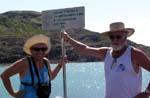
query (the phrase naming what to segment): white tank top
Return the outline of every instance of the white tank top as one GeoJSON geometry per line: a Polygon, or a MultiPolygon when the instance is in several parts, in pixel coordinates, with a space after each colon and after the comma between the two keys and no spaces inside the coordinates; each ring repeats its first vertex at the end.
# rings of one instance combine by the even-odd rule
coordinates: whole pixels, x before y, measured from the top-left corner
{"type": "Polygon", "coordinates": [[[142,81],[141,67],[139,73],[136,73],[134,70],[131,59],[131,48],[133,47],[128,47],[124,53],[118,58],[117,59],[115,63],[114,61],[114,65],[111,69],[111,66],[113,62],[114,58],[113,58],[111,53],[111,49],[108,50],[106,55],[105,62],[104,70],[105,70],[106,89],[105,94],[105,98],[132,98],[138,94],[141,91],[142,81]]]}

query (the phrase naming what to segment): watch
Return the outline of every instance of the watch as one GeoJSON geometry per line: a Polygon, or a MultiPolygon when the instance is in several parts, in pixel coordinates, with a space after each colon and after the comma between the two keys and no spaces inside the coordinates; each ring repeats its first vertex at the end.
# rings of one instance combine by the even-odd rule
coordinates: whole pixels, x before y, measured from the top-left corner
{"type": "Polygon", "coordinates": [[[148,89],[147,89],[144,91],[150,95],[150,90],[148,89]]]}

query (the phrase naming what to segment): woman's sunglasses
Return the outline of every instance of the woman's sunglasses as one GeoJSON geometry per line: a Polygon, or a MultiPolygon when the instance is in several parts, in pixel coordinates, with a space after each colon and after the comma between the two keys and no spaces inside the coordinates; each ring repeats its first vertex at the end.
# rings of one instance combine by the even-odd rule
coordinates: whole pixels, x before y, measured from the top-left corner
{"type": "Polygon", "coordinates": [[[36,47],[32,47],[31,49],[37,52],[42,51],[44,52],[47,51],[48,48],[46,47],[40,48],[36,47]]]}

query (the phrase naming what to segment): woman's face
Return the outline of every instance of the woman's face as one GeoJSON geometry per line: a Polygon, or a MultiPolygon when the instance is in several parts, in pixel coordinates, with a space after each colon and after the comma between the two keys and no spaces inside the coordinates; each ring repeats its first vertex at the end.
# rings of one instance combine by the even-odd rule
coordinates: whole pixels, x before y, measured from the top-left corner
{"type": "Polygon", "coordinates": [[[48,49],[47,45],[42,43],[39,43],[34,45],[30,48],[31,50],[32,56],[40,58],[43,58],[46,54],[47,49],[48,49]]]}

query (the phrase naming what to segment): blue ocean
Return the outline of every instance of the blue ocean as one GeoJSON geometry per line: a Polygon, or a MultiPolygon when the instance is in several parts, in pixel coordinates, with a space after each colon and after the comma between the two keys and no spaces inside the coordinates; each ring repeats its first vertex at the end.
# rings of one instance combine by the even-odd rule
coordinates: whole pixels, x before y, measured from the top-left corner
{"type": "MultiPolygon", "coordinates": [[[[66,74],[67,92],[67,98],[104,98],[105,88],[104,70],[104,63],[102,62],[83,62],[81,63],[67,63],[66,66],[66,74]]],[[[52,90],[51,97],[49,98],[54,98],[57,96],[59,96],[63,98],[63,74],[62,70],[61,70],[57,77],[52,82],[52,90]]],[[[142,79],[143,86],[143,90],[145,89],[150,79],[150,75],[148,71],[143,70],[142,77],[143,75],[143,81],[142,79]]],[[[3,98],[12,98],[7,92],[3,85],[1,79],[0,81],[0,89],[1,87],[0,93],[0,97],[3,98]]],[[[11,77],[12,84],[14,89],[17,90],[19,86],[19,84],[18,75],[11,77]]],[[[6,68],[7,67],[0,67],[0,73],[2,73],[6,68]]],[[[55,64],[51,64],[52,68],[53,68],[57,65],[55,64]]]]}

